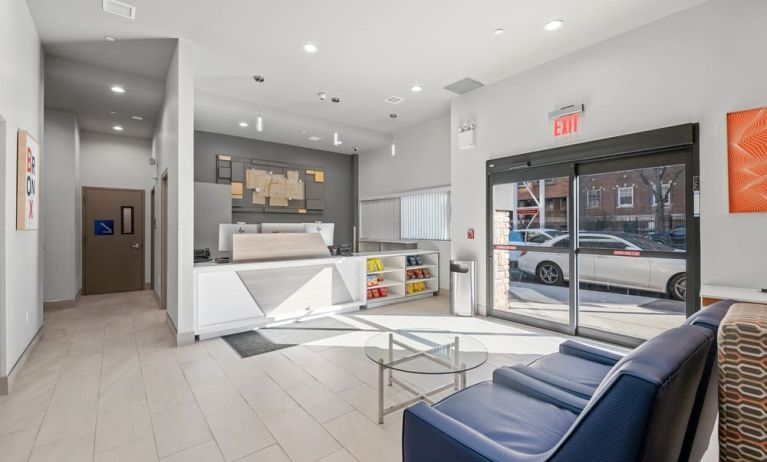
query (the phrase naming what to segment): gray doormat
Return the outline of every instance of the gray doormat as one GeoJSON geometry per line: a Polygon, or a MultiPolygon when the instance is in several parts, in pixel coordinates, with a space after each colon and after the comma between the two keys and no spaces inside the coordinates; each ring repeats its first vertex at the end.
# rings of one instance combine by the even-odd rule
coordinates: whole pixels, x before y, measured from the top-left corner
{"type": "Polygon", "coordinates": [[[286,325],[260,329],[229,335],[221,337],[243,358],[253,356],[297,345],[309,343],[334,337],[361,330],[335,318],[328,317],[307,321],[290,323],[286,325]]]}

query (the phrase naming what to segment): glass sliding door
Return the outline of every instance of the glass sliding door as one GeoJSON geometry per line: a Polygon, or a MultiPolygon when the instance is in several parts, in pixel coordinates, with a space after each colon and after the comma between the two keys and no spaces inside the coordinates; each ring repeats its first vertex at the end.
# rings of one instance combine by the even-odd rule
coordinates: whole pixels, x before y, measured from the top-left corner
{"type": "Polygon", "coordinates": [[[644,340],[683,323],[686,312],[687,281],[686,168],[684,163],[641,166],[651,161],[639,158],[602,166],[598,164],[578,170],[585,171],[606,168],[611,170],[578,176],[579,204],[577,218],[579,225],[577,252],[579,270],[578,311],[579,327],[644,340]]]}
{"type": "Polygon", "coordinates": [[[492,306],[492,314],[561,330],[572,330],[570,294],[570,215],[571,175],[568,169],[544,171],[527,171],[522,175],[507,175],[492,187],[492,271],[494,300],[492,306]]]}
{"type": "Polygon", "coordinates": [[[693,173],[692,150],[659,153],[578,162],[541,168],[526,167],[490,174],[488,189],[488,276],[488,311],[490,315],[571,334],[577,334],[634,346],[681,323],[698,308],[696,297],[687,295],[688,279],[697,286],[697,220],[694,216],[691,202],[693,173]]]}

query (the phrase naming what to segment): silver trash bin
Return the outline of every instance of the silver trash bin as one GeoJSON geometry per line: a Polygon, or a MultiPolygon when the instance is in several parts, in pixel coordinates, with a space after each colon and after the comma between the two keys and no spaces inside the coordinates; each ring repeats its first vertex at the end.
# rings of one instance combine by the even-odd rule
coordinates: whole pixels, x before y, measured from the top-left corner
{"type": "Polygon", "coordinates": [[[475,261],[460,261],[450,260],[450,314],[461,316],[472,316],[476,314],[475,261]]]}

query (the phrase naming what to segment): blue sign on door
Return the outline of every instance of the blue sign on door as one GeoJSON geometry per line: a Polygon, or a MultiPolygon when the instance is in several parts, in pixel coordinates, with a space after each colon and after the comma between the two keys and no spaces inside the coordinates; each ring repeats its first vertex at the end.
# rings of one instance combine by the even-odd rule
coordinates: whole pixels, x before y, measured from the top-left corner
{"type": "Polygon", "coordinates": [[[94,220],[94,235],[98,236],[109,235],[114,235],[114,220],[100,220],[96,219],[98,220],[94,220]]]}

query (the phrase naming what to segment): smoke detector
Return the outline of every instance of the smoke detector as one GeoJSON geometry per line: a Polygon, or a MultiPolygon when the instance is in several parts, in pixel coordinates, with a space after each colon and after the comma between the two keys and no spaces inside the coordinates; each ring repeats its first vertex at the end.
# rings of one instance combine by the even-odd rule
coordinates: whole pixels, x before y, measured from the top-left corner
{"type": "Polygon", "coordinates": [[[384,101],[391,104],[398,104],[405,100],[403,97],[395,96],[391,96],[387,98],[384,101]]]}
{"type": "Polygon", "coordinates": [[[136,11],[136,7],[116,0],[103,0],[102,7],[103,11],[109,13],[128,19],[135,20],[136,11]]]}

